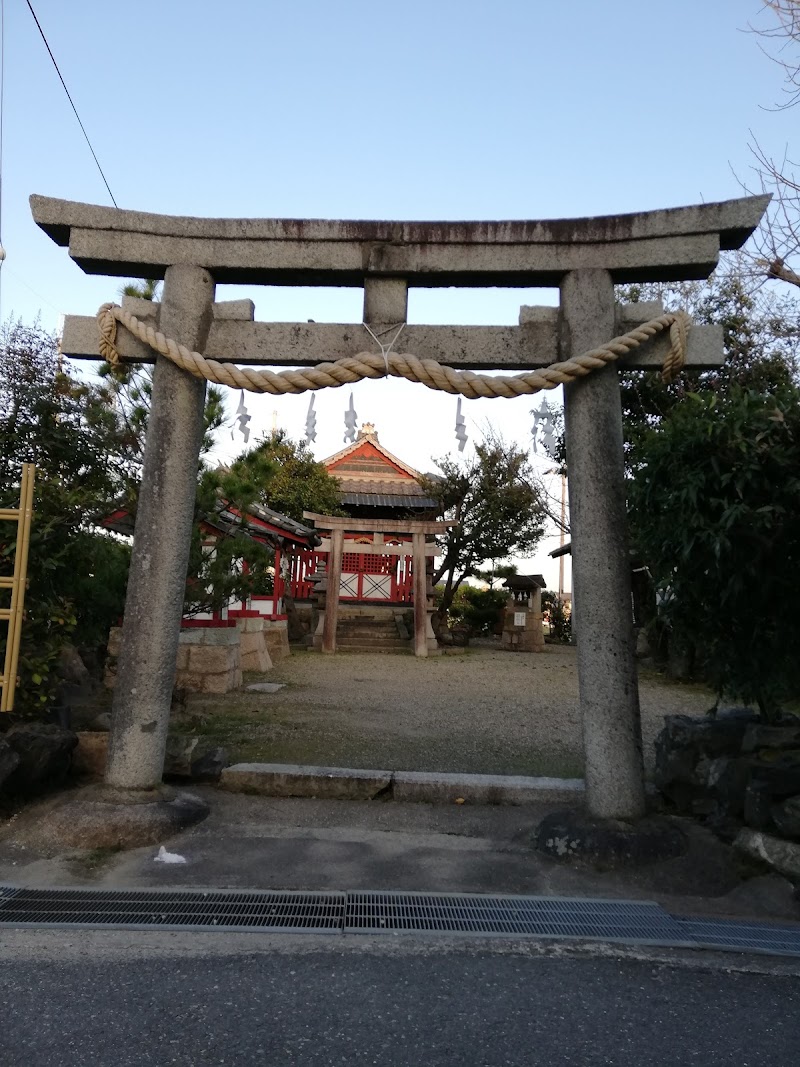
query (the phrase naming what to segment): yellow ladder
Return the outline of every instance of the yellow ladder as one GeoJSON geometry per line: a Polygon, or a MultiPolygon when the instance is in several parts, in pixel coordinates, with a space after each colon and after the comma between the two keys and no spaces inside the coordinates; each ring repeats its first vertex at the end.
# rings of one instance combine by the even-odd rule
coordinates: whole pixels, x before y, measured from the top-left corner
{"type": "Polygon", "coordinates": [[[11,589],[11,607],[0,609],[0,621],[8,622],[8,628],[3,673],[0,682],[0,712],[9,712],[13,710],[17,678],[17,673],[26,583],[30,532],[33,508],[34,464],[26,463],[22,468],[20,491],[20,503],[18,508],[0,508],[0,521],[17,521],[17,531],[13,576],[0,578],[0,589],[11,589]]]}

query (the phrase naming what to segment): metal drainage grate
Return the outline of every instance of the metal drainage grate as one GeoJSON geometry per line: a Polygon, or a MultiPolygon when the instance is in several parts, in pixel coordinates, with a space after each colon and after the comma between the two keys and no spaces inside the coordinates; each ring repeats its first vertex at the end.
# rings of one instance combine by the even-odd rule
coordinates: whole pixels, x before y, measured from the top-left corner
{"type": "Polygon", "coordinates": [[[348,896],[345,927],[348,931],[361,932],[384,930],[445,931],[551,937],[588,938],[619,941],[658,942],[682,940],[681,929],[675,921],[656,903],[563,898],[364,892],[350,892],[348,896]]]}
{"type": "Polygon", "coordinates": [[[10,895],[0,894],[0,924],[49,926],[78,925],[105,926],[241,929],[308,931],[338,931],[342,929],[346,899],[344,893],[184,891],[108,891],[73,889],[40,890],[20,889],[10,895]]]}
{"type": "Polygon", "coordinates": [[[800,955],[800,926],[790,927],[776,924],[719,919],[695,919],[681,918],[680,923],[685,930],[688,940],[698,947],[746,951],[782,955],[800,955]]]}
{"type": "Polygon", "coordinates": [[[415,932],[578,939],[800,956],[800,926],[672,916],[654,902],[567,898],[358,891],[345,892],[154,890],[34,889],[0,886],[0,926],[73,927],[77,926],[143,928],[332,932],[356,933],[415,932]]]}

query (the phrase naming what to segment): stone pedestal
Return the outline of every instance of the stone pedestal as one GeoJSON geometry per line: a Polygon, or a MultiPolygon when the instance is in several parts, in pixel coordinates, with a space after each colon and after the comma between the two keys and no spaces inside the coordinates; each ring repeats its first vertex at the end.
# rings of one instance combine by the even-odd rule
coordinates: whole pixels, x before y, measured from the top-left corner
{"type": "Polygon", "coordinates": [[[264,635],[267,651],[273,665],[291,655],[288,636],[288,621],[284,619],[271,620],[264,618],[264,635]]]}
{"type": "MultiPolygon", "coordinates": [[[[240,687],[242,683],[242,673],[239,629],[235,627],[192,627],[181,628],[175,666],[174,688],[203,693],[226,693],[240,687]]],[[[122,628],[114,627],[110,632],[108,646],[108,658],[105,675],[105,685],[113,689],[116,685],[116,662],[122,648],[122,628]]]]}
{"type": "Polygon", "coordinates": [[[542,613],[533,611],[525,604],[510,601],[505,610],[502,638],[502,648],[509,651],[534,653],[544,651],[545,646],[542,622],[543,618],[542,613]]]}
{"type": "Polygon", "coordinates": [[[240,650],[240,665],[242,671],[263,673],[272,669],[273,665],[266,641],[265,620],[262,616],[256,617],[238,617],[235,622],[239,634],[240,650]]]}

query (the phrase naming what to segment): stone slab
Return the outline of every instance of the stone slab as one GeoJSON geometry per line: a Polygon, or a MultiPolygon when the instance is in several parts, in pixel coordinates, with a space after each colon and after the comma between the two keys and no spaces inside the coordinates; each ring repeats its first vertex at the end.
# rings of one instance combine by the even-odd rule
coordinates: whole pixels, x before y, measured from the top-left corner
{"type": "Polygon", "coordinates": [[[261,682],[248,684],[245,688],[247,692],[266,693],[275,693],[285,687],[285,683],[261,682]]]}
{"type": "MultiPolygon", "coordinates": [[[[546,320],[517,326],[406,325],[398,350],[463,369],[483,370],[500,369],[523,371],[544,367],[562,358],[557,321],[546,320]]],[[[204,352],[208,358],[245,365],[306,366],[353,356],[361,352],[374,350],[374,345],[360,324],[253,322],[214,320],[204,352]]],[[[97,324],[95,317],[68,315],[65,320],[61,344],[64,354],[75,359],[100,359],[97,324]]],[[[694,325],[688,335],[687,366],[702,368],[719,366],[723,359],[722,328],[716,325],[694,325]]],[[[662,365],[670,347],[667,333],[659,334],[619,362],[628,369],[654,369],[662,365]]],[[[156,353],[125,330],[119,329],[116,344],[124,361],[154,363],[156,353]]],[[[634,323],[618,323],[618,333],[628,331],[634,323]]]]}
{"type": "Polygon", "coordinates": [[[520,805],[538,803],[542,801],[580,803],[583,795],[583,781],[579,779],[492,775],[481,775],[365,769],[331,768],[291,765],[253,763],[234,765],[223,770],[220,786],[230,791],[274,796],[316,797],[327,799],[372,799],[379,793],[383,797],[401,802],[496,804],[520,805]]]}
{"type": "Polygon", "coordinates": [[[583,794],[583,780],[539,777],[400,771],[394,773],[392,795],[396,801],[415,801],[431,803],[453,803],[460,799],[467,803],[520,805],[548,801],[580,801],[583,794]]]}
{"type": "Polygon", "coordinates": [[[274,219],[204,219],[127,211],[33,195],[30,201],[34,220],[57,244],[69,246],[70,255],[86,272],[161,279],[169,264],[190,264],[208,269],[217,283],[362,285],[368,275],[401,277],[416,285],[552,285],[577,266],[613,270],[617,281],[661,281],[708,276],[721,249],[739,248],[757,226],[769,202],[767,195],[628,215],[556,220],[447,222],[347,221],[274,219]]]}
{"type": "Polygon", "coordinates": [[[392,773],[387,771],[341,768],[311,767],[288,765],[245,763],[225,768],[221,775],[220,786],[229,791],[271,796],[294,797],[315,797],[321,799],[371,800],[391,787],[392,773]]]}

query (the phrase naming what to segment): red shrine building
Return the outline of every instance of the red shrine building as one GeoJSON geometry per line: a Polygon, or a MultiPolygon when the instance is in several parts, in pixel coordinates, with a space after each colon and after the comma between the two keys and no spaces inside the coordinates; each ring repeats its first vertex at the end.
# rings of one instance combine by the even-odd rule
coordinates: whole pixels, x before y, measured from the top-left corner
{"type": "Polygon", "coordinates": [[[432,536],[446,528],[436,520],[437,501],[428,495],[419,483],[420,473],[383,447],[373,425],[366,422],[353,443],[321,462],[341,485],[341,505],[346,517],[324,516],[308,513],[303,517],[322,538],[317,548],[296,550],[292,555],[289,573],[284,579],[299,614],[309,620],[315,615],[311,642],[315,648],[332,652],[339,648],[413,648],[419,656],[436,652],[436,644],[430,624],[433,560],[437,550],[432,536]]]}

